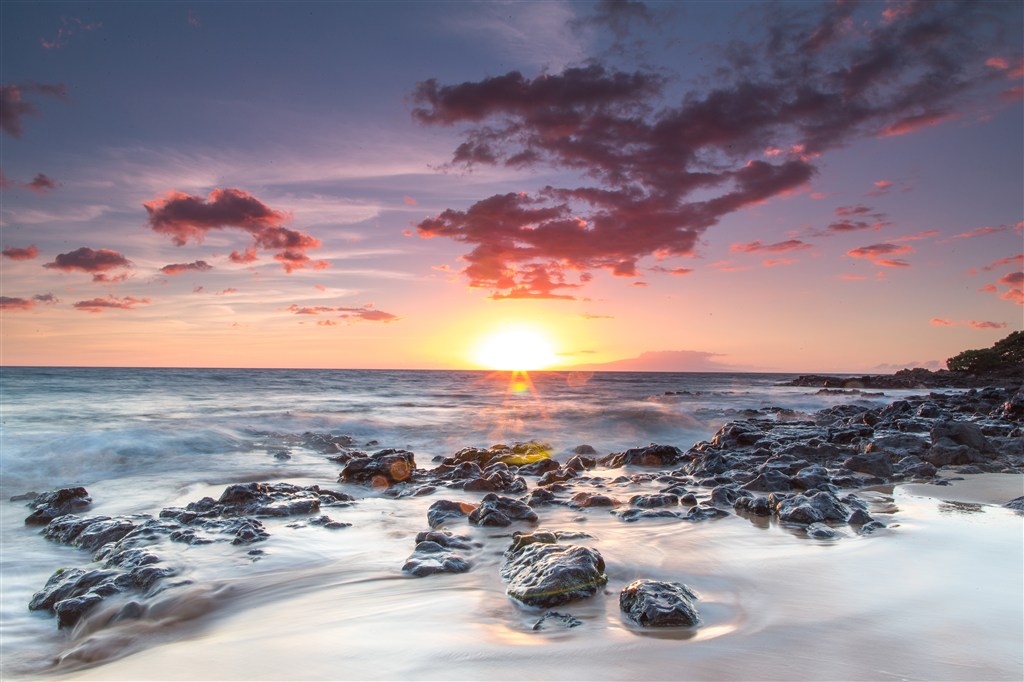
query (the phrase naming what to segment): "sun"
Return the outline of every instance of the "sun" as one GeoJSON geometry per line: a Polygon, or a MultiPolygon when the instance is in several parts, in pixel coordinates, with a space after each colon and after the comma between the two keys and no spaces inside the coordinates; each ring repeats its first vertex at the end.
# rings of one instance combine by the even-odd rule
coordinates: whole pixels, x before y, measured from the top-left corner
{"type": "Polygon", "coordinates": [[[508,327],[497,331],[483,338],[477,347],[474,358],[477,363],[490,369],[506,371],[529,371],[543,369],[556,363],[557,359],[553,345],[548,336],[541,331],[530,327],[508,327]]]}

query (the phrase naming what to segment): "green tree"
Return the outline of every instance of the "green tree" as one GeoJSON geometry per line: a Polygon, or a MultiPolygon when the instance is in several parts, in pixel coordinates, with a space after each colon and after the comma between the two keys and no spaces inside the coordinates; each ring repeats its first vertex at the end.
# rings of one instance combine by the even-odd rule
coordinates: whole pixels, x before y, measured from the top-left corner
{"type": "Polygon", "coordinates": [[[974,374],[985,372],[1018,368],[1024,370],[1024,331],[1016,331],[995,343],[991,348],[966,350],[948,359],[947,366],[949,370],[974,374]]]}

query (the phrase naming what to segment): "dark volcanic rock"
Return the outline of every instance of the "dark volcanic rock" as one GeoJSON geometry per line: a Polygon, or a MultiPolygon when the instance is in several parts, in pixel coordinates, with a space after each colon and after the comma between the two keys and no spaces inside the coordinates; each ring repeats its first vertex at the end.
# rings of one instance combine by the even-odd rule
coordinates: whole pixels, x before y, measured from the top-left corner
{"type": "Polygon", "coordinates": [[[677,447],[665,445],[651,444],[642,448],[633,448],[620,453],[614,453],[600,459],[599,463],[610,468],[616,468],[624,466],[668,467],[679,463],[683,458],[683,452],[677,447]]]}
{"type": "Polygon", "coordinates": [[[501,570],[502,577],[508,582],[507,594],[528,606],[547,608],[560,605],[573,600],[591,596],[607,583],[604,560],[596,550],[578,545],[563,545],[535,542],[527,545],[509,557],[501,570]]]}
{"type": "Polygon", "coordinates": [[[471,548],[468,537],[454,535],[448,532],[431,531],[418,534],[416,538],[417,543],[414,551],[401,570],[416,577],[421,577],[441,573],[462,573],[470,570],[471,565],[468,559],[454,551],[455,549],[467,550],[471,548]]]}
{"type": "Polygon", "coordinates": [[[413,478],[416,465],[413,452],[395,449],[384,449],[368,457],[357,457],[348,462],[339,477],[339,481],[367,485],[377,488],[384,488],[395,484],[409,481],[413,478]]]}
{"type": "Polygon", "coordinates": [[[642,579],[631,583],[621,591],[619,600],[620,608],[631,620],[644,627],[690,627],[698,624],[699,616],[693,602],[697,597],[687,586],[680,583],[658,581],[642,579]]]}
{"type": "Polygon", "coordinates": [[[893,468],[891,463],[885,454],[878,452],[871,452],[869,453],[858,454],[846,459],[843,463],[846,468],[859,473],[863,473],[884,478],[888,478],[892,476],[893,472],[893,468]]]}
{"type": "Polygon", "coordinates": [[[37,495],[28,503],[34,510],[25,520],[25,525],[45,525],[54,519],[64,515],[83,511],[91,505],[92,500],[84,487],[58,489],[37,495]]]}
{"type": "Polygon", "coordinates": [[[1019,513],[1024,513],[1024,495],[1013,499],[1001,506],[1013,510],[1019,513]]]}
{"type": "Polygon", "coordinates": [[[616,507],[622,503],[618,500],[605,495],[585,492],[580,492],[571,499],[572,505],[580,508],[603,507],[616,507]]]}
{"type": "Polygon", "coordinates": [[[577,627],[583,624],[581,620],[571,615],[552,611],[545,614],[544,616],[534,623],[532,630],[537,631],[558,628],[568,629],[577,627]]]}
{"type": "Polygon", "coordinates": [[[428,525],[432,528],[437,528],[454,519],[459,519],[467,517],[471,512],[475,511],[476,506],[466,502],[461,502],[446,500],[439,500],[430,505],[427,512],[428,525]]]}
{"type": "Polygon", "coordinates": [[[483,526],[509,526],[515,521],[523,521],[536,524],[538,518],[535,512],[526,504],[518,500],[489,493],[482,500],[480,505],[470,513],[469,518],[470,523],[483,526]]]}
{"type": "Polygon", "coordinates": [[[629,499],[629,504],[634,507],[645,508],[649,508],[675,506],[679,506],[679,498],[676,494],[663,493],[658,494],[636,495],[629,499]]]}
{"type": "Polygon", "coordinates": [[[683,518],[683,515],[664,508],[656,509],[630,508],[618,514],[618,518],[624,521],[631,522],[656,519],[664,519],[668,518],[677,519],[683,518]]]}

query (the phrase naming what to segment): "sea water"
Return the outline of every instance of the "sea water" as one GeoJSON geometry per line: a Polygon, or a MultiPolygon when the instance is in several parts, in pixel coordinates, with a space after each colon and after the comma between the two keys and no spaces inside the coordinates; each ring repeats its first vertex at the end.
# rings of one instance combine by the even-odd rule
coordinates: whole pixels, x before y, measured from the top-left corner
{"type": "MultiPolygon", "coordinates": [[[[354,448],[369,452],[392,446],[412,450],[421,468],[464,447],[540,439],[563,461],[582,443],[604,454],[656,441],[685,448],[714,434],[725,422],[752,414],[789,420],[841,402],[883,405],[909,393],[834,395],[780,384],[792,376],[760,374],[378,371],[49,368],[2,368],[0,380],[0,678],[169,679],[1019,679],[1024,671],[1024,548],[1020,516],[995,504],[1023,493],[1020,476],[983,476],[982,494],[935,486],[890,486],[860,493],[889,528],[876,534],[821,541],[771,521],[732,516],[708,522],[622,522],[604,510],[540,509],[542,528],[584,531],[607,562],[608,587],[595,597],[558,607],[584,623],[570,630],[532,630],[543,611],[522,607],[507,597],[498,571],[513,529],[454,528],[476,543],[469,573],[412,579],[400,571],[418,532],[426,529],[425,509],[438,498],[475,500],[480,496],[455,490],[401,500],[336,482],[341,466],[301,443],[308,432],[350,436],[354,448]],[[88,487],[96,514],[151,514],[221,492],[229,483],[277,480],[342,490],[361,498],[350,508],[325,510],[349,528],[292,527],[294,519],[270,519],[258,562],[236,545],[161,546],[161,554],[190,584],[155,597],[144,619],[103,627],[92,617],[74,629],[58,631],[51,615],[26,610],[28,602],[57,568],[88,565],[89,553],[49,542],[22,522],[28,511],[13,495],[71,485],[88,487]],[[684,582],[697,592],[703,625],[695,630],[641,631],[622,618],[617,591],[637,577],[684,582]]],[[[658,490],[639,483],[635,493],[658,490]]]]}

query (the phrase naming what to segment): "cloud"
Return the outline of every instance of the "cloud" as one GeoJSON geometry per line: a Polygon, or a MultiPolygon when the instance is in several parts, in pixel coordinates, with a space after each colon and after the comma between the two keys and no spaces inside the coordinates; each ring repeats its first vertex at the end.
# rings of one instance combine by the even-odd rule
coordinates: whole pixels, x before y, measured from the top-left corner
{"type": "Polygon", "coordinates": [[[928,230],[917,233],[894,238],[887,240],[890,243],[897,243],[909,241],[917,241],[929,239],[939,234],[939,230],[928,230]]]}
{"type": "Polygon", "coordinates": [[[38,115],[38,110],[35,105],[25,99],[27,94],[36,94],[64,99],[66,98],[66,87],[62,84],[52,84],[29,83],[18,85],[14,84],[0,85],[0,128],[7,134],[16,138],[22,137],[23,129],[22,124],[25,116],[33,116],[38,115]]]}
{"type": "Polygon", "coordinates": [[[287,309],[295,315],[310,315],[317,316],[332,313],[341,313],[338,318],[355,321],[372,321],[386,323],[401,320],[398,316],[387,312],[375,309],[372,304],[367,304],[362,307],[304,306],[292,304],[287,309]]]}
{"type": "Polygon", "coordinates": [[[63,16],[60,18],[61,24],[58,28],[57,34],[53,40],[39,39],[43,48],[49,50],[62,48],[66,46],[70,37],[76,34],[88,32],[95,30],[102,27],[101,22],[91,22],[87,23],[78,18],[63,16]]]}
{"type": "Polygon", "coordinates": [[[416,206],[418,203],[416,199],[406,194],[403,198],[403,203],[409,206],[416,206]]]}
{"type": "MultiPolygon", "coordinates": [[[[321,242],[312,236],[282,226],[290,218],[286,213],[272,209],[250,194],[238,189],[214,189],[205,200],[201,197],[173,191],[165,197],[143,203],[149,215],[149,227],[156,232],[168,235],[176,245],[182,246],[190,241],[201,243],[209,230],[234,228],[248,232],[254,240],[256,248],[279,251],[274,255],[288,273],[304,268],[321,269],[328,266],[326,261],[314,261],[306,254],[307,250],[319,247],[321,242]]],[[[246,249],[244,253],[232,252],[231,260],[235,262],[250,262],[255,259],[255,250],[246,249]]]]}
{"type": "Polygon", "coordinates": [[[868,230],[873,230],[877,231],[892,224],[886,220],[886,214],[878,212],[871,208],[863,205],[838,206],[833,213],[840,219],[829,224],[824,232],[818,233],[820,237],[832,234],[868,230]]]}
{"type": "Polygon", "coordinates": [[[578,316],[581,319],[587,320],[608,319],[614,319],[614,316],[607,315],[589,314],[585,313],[578,316]]]}
{"type": "Polygon", "coordinates": [[[891,256],[901,255],[913,252],[913,248],[907,244],[898,245],[890,243],[881,243],[858,248],[848,251],[846,255],[856,258],[863,258],[868,260],[877,265],[885,267],[909,267],[909,263],[903,260],[888,258],[891,256]]]}
{"type": "Polygon", "coordinates": [[[1000,295],[1000,299],[1012,301],[1020,305],[1024,305],[1024,289],[1017,288],[1011,289],[1000,295]]]}
{"type": "Polygon", "coordinates": [[[92,313],[100,313],[106,310],[115,309],[132,310],[135,306],[149,304],[151,301],[147,298],[137,298],[130,296],[121,298],[113,296],[109,296],[105,298],[96,298],[83,301],[79,301],[73,304],[74,308],[92,313]]]}
{"type": "Polygon", "coordinates": [[[0,254],[5,257],[15,261],[28,260],[32,260],[38,257],[39,251],[37,246],[33,244],[23,248],[15,247],[11,247],[1,250],[0,254]]]}
{"type": "Polygon", "coordinates": [[[729,248],[729,252],[760,253],[781,253],[798,250],[804,250],[813,248],[812,245],[796,239],[789,240],[772,244],[764,244],[760,241],[740,244],[731,244],[729,248]]]}
{"type": "Polygon", "coordinates": [[[33,308],[35,304],[33,300],[6,296],[0,296],[0,310],[8,310],[12,311],[23,310],[29,310],[33,308]]]}
{"type": "MultiPolygon", "coordinates": [[[[580,180],[520,193],[494,194],[469,206],[449,208],[417,225],[421,237],[444,237],[467,245],[462,273],[472,287],[489,289],[494,297],[567,298],[578,275],[599,268],[622,274],[634,271],[640,258],[691,254],[704,233],[725,216],[804,186],[815,174],[814,158],[858,138],[909,132],[949,119],[993,75],[977,55],[977,31],[996,14],[1014,12],[1003,5],[927,3],[897,20],[876,19],[847,30],[842,10],[822,3],[789,8],[772,5],[762,41],[730,46],[723,54],[733,60],[710,85],[692,90],[673,103],[665,75],[648,71],[617,71],[595,62],[529,77],[517,71],[469,82],[444,85],[433,79],[419,83],[412,95],[412,118],[423,125],[458,126],[462,137],[451,153],[449,165],[466,169],[480,164],[574,172],[580,180]],[[796,158],[759,160],[764,149],[804,149],[796,158]]],[[[886,223],[871,216],[869,221],[850,216],[835,222],[829,232],[882,228],[886,223]]]]}
{"type": "Polygon", "coordinates": [[[233,250],[229,256],[229,260],[234,263],[245,264],[251,263],[257,261],[258,257],[255,249],[250,247],[245,249],[242,253],[233,250]]]}
{"type": "Polygon", "coordinates": [[[960,233],[943,240],[938,243],[945,244],[961,239],[965,239],[978,237],[1001,233],[1006,231],[1010,228],[1004,225],[994,227],[988,226],[975,228],[966,232],[960,233]]]}
{"type": "Polygon", "coordinates": [[[691,268],[681,267],[669,268],[661,266],[653,266],[648,270],[655,272],[666,273],[675,276],[681,276],[690,274],[695,271],[691,268]]]}
{"type": "Polygon", "coordinates": [[[991,271],[999,267],[1006,265],[1019,265],[1024,266],[1024,254],[1018,254],[1018,255],[1006,257],[995,261],[987,265],[982,267],[982,270],[991,271]]]}
{"type": "Polygon", "coordinates": [[[103,248],[96,250],[86,247],[81,247],[74,251],[58,255],[52,262],[44,264],[44,268],[61,270],[65,272],[80,271],[93,274],[93,281],[102,282],[122,281],[127,277],[127,273],[116,275],[107,275],[109,271],[122,268],[132,268],[132,263],[124,255],[116,251],[103,248]]]}
{"type": "Polygon", "coordinates": [[[1012,287],[1021,287],[1024,283],[1024,271],[1015,272],[1009,273],[998,280],[999,283],[1012,287]]]}
{"type": "Polygon", "coordinates": [[[957,119],[958,115],[954,113],[942,112],[929,112],[905,117],[882,129],[878,135],[885,137],[899,136],[915,132],[927,128],[936,126],[944,122],[957,119]]]}
{"type": "Polygon", "coordinates": [[[191,271],[207,271],[213,269],[213,266],[202,260],[198,260],[190,263],[170,264],[160,268],[160,272],[171,276],[180,274],[191,271]]]}
{"type": "Polygon", "coordinates": [[[967,321],[957,321],[941,318],[932,318],[931,324],[937,326],[969,326],[975,329],[1002,329],[1008,326],[1006,322],[982,321],[977,321],[973,320],[967,321]]]}
{"type": "Polygon", "coordinates": [[[30,182],[25,185],[28,189],[40,194],[44,194],[53,189],[56,188],[57,184],[54,180],[42,173],[38,173],[30,182]]]}
{"type": "Polygon", "coordinates": [[[793,264],[799,262],[797,259],[785,258],[779,258],[777,259],[766,259],[762,260],[762,265],[765,267],[776,267],[774,266],[793,264]]]}
{"type": "Polygon", "coordinates": [[[882,196],[888,193],[894,183],[888,180],[881,180],[873,182],[874,189],[865,194],[872,197],[882,196]]]}

